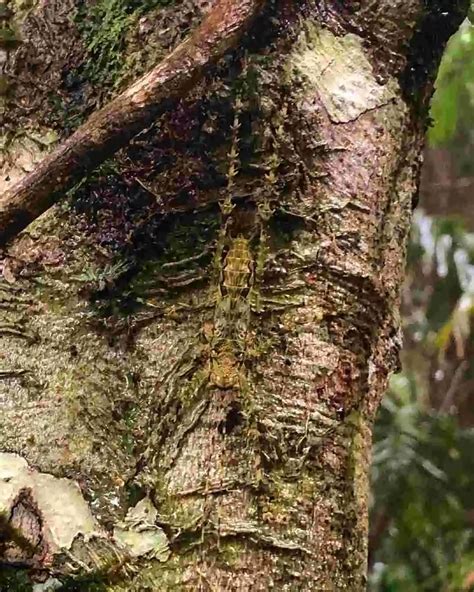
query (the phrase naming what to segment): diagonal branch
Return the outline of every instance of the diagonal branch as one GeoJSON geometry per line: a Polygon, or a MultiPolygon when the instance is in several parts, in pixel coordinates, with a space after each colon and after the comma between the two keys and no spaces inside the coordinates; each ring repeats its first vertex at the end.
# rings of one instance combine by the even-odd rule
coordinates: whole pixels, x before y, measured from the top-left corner
{"type": "Polygon", "coordinates": [[[246,29],[263,4],[265,0],[217,0],[208,16],[193,34],[152,70],[104,107],[95,113],[64,142],[41,162],[37,168],[9,189],[0,199],[0,245],[4,244],[55,203],[86,173],[97,166],[129,142],[132,137],[152,123],[159,113],[165,110],[170,99],[183,96],[203,75],[208,66],[214,63],[229,49],[246,29]]]}

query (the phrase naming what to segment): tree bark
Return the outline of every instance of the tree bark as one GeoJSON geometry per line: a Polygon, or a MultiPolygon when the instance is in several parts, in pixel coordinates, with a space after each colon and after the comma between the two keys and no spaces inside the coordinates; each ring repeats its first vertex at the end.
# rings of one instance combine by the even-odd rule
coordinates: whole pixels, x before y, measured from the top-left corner
{"type": "Polygon", "coordinates": [[[2,359],[0,397],[5,402],[0,421],[0,509],[8,526],[0,543],[4,579],[12,590],[27,590],[31,580],[67,583],[81,590],[162,590],[365,590],[367,562],[367,497],[372,423],[390,373],[398,367],[398,306],[413,199],[417,188],[428,100],[442,47],[463,18],[468,3],[403,1],[374,2],[276,3],[267,7],[246,41],[151,130],[140,136],[116,162],[116,171],[85,183],[67,208],[54,208],[29,231],[13,241],[2,264],[7,281],[0,284],[2,359]]]}
{"type": "Polygon", "coordinates": [[[225,53],[248,26],[262,4],[261,0],[222,0],[215,5],[209,15],[192,37],[181,44],[162,62],[146,75],[96,113],[28,175],[4,193],[0,200],[0,245],[4,244],[60,199],[81,177],[92,170],[128,143],[132,137],[151,124],[173,99],[185,96],[186,92],[201,78],[206,68],[217,61],[225,53]]]}

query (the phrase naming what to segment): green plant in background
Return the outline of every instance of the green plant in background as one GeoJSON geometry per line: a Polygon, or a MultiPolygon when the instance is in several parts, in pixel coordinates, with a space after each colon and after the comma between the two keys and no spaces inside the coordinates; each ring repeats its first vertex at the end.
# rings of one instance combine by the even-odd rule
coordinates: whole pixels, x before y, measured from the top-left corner
{"type": "Polygon", "coordinates": [[[471,13],[471,20],[466,20],[456,35],[453,36],[449,43],[441,64],[436,85],[436,91],[432,101],[431,113],[434,124],[429,131],[428,139],[431,146],[448,147],[456,152],[460,174],[472,174],[474,166],[471,156],[474,145],[474,24],[474,4],[471,13]]]}
{"type": "Polygon", "coordinates": [[[444,144],[450,141],[458,130],[460,114],[465,112],[464,106],[474,107],[474,87],[472,83],[474,79],[474,26],[467,20],[458,32],[451,40],[440,68],[437,85],[437,90],[432,103],[432,117],[436,124],[430,129],[429,140],[432,145],[444,144]]]}
{"type": "Polygon", "coordinates": [[[383,403],[376,428],[373,463],[373,494],[375,499],[372,515],[373,524],[384,522],[385,530],[379,541],[372,567],[371,590],[381,592],[438,592],[442,590],[463,590],[462,585],[472,567],[465,559],[474,555],[474,532],[466,520],[466,507],[473,503],[471,499],[472,488],[470,476],[474,471],[474,429],[460,429],[455,418],[425,409],[417,399],[418,395],[413,376],[399,375],[392,380],[390,393],[383,403]]]}
{"type": "Polygon", "coordinates": [[[465,340],[469,338],[471,319],[474,309],[474,233],[467,232],[463,220],[456,218],[430,218],[420,210],[415,213],[411,241],[408,253],[408,273],[414,278],[420,270],[424,277],[433,280],[427,291],[426,280],[419,283],[413,281],[412,307],[405,321],[410,331],[417,331],[416,340],[432,340],[437,349],[444,351],[452,338],[465,340]]]}
{"type": "MultiPolygon", "coordinates": [[[[474,591],[474,399],[474,350],[474,233],[467,231],[462,220],[454,218],[431,218],[419,210],[415,215],[409,252],[403,311],[405,349],[403,355],[403,372],[392,379],[389,391],[381,407],[375,429],[373,453],[369,591],[374,592],[451,592],[474,591]]],[[[432,148],[442,148],[452,154],[458,176],[474,176],[474,26],[467,20],[448,44],[441,66],[432,103],[433,126],[428,133],[428,142],[432,148]]]]}
{"type": "Polygon", "coordinates": [[[405,307],[404,328],[408,351],[402,373],[393,377],[389,392],[382,405],[375,428],[372,473],[371,567],[370,588],[373,592],[428,592],[474,590],[474,564],[470,563],[474,556],[474,517],[470,515],[474,508],[474,427],[460,425],[459,396],[463,394],[457,382],[457,369],[461,368],[464,382],[469,382],[474,376],[474,368],[469,354],[473,343],[471,328],[474,308],[474,233],[467,233],[460,220],[452,219],[432,219],[419,210],[415,216],[408,259],[409,263],[407,283],[410,295],[409,302],[405,307]]]}

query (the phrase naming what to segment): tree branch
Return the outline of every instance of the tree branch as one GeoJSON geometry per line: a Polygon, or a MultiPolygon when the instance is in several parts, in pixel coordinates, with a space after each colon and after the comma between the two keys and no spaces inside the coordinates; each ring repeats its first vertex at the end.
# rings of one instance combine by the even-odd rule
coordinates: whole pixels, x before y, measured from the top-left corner
{"type": "Polygon", "coordinates": [[[217,0],[211,12],[196,31],[157,66],[104,107],[95,113],[71,136],[41,162],[38,167],[8,190],[0,199],[0,245],[4,244],[50,207],[85,174],[97,166],[129,142],[132,137],[152,123],[159,113],[164,111],[170,99],[183,96],[203,75],[207,67],[218,60],[235,42],[246,29],[263,4],[265,0],[217,0]]]}

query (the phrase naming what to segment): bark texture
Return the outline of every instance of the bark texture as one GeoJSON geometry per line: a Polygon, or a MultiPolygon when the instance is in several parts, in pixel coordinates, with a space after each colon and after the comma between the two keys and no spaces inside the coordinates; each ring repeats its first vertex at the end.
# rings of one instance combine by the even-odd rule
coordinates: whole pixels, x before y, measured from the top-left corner
{"type": "Polygon", "coordinates": [[[54,209],[13,242],[3,259],[4,282],[0,284],[2,360],[0,394],[5,410],[0,419],[0,503],[5,533],[0,541],[4,578],[12,589],[27,590],[31,579],[83,590],[279,590],[364,591],[366,584],[368,471],[372,422],[389,376],[398,365],[398,304],[413,198],[417,189],[427,101],[443,45],[468,8],[459,2],[373,2],[269,3],[247,39],[181,101],[138,137],[109,165],[79,187],[67,207],[54,209]]]}
{"type": "Polygon", "coordinates": [[[235,42],[255,16],[262,3],[260,0],[222,1],[216,3],[207,17],[195,33],[178,47],[161,63],[93,116],[28,175],[4,193],[0,200],[0,245],[23,229],[64,195],[82,176],[96,167],[122,147],[135,135],[151,124],[172,100],[183,96],[202,76],[205,69],[217,61],[235,42]]]}

